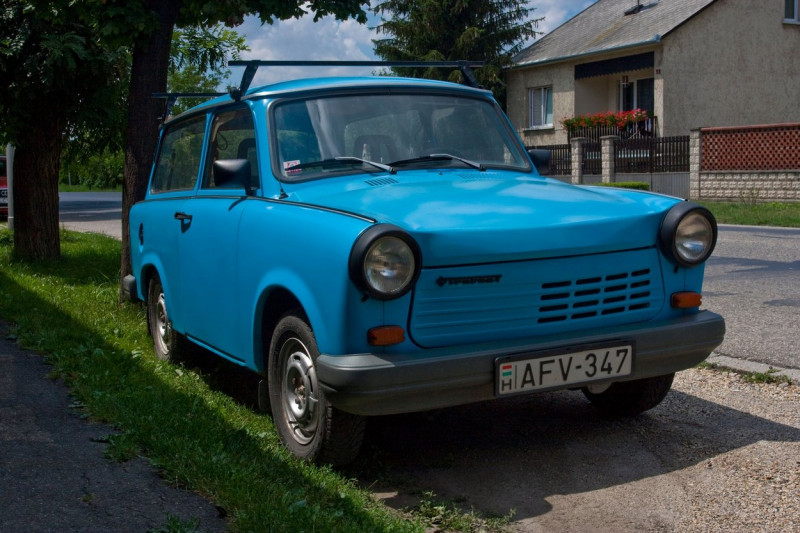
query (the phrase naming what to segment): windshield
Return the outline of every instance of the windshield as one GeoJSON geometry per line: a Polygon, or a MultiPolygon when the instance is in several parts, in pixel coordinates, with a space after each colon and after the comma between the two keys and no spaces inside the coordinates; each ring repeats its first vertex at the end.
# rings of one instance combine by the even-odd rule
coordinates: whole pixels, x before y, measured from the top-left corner
{"type": "Polygon", "coordinates": [[[274,151],[277,157],[273,162],[276,174],[288,181],[299,181],[356,172],[396,172],[406,168],[424,166],[451,166],[479,168],[505,168],[524,171],[530,170],[529,162],[499,110],[490,101],[460,96],[411,93],[333,96],[287,102],[275,105],[273,119],[276,133],[274,151]]]}

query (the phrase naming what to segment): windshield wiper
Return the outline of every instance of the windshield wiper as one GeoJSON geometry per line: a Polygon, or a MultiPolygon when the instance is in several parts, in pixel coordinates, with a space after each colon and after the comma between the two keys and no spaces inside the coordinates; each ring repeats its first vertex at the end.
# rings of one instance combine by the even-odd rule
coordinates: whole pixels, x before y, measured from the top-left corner
{"type": "Polygon", "coordinates": [[[387,172],[391,174],[396,174],[396,170],[391,166],[376,162],[356,157],[348,156],[342,156],[338,157],[334,157],[336,161],[349,162],[357,162],[369,165],[387,172]]]}
{"type": "Polygon", "coordinates": [[[284,169],[285,171],[290,172],[294,170],[299,170],[316,167],[326,168],[334,165],[355,164],[365,164],[393,174],[395,174],[396,170],[390,166],[355,157],[342,156],[328,159],[303,163],[291,166],[284,169]]]}
{"type": "Polygon", "coordinates": [[[455,155],[444,153],[432,153],[430,157],[437,158],[448,158],[452,160],[457,160],[467,165],[480,171],[484,171],[486,170],[485,166],[481,163],[475,162],[455,155]]]}
{"type": "Polygon", "coordinates": [[[414,158],[396,161],[390,164],[397,166],[411,164],[421,162],[446,159],[459,161],[471,167],[480,171],[485,171],[486,167],[481,163],[475,162],[455,155],[444,153],[433,153],[431,154],[414,158]]]}

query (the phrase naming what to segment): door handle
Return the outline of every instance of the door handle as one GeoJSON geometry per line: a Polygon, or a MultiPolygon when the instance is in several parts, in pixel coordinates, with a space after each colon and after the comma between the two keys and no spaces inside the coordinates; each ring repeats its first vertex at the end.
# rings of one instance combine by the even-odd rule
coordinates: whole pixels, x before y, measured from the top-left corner
{"type": "Polygon", "coordinates": [[[175,212],[174,217],[176,220],[185,221],[191,221],[192,219],[192,215],[182,212],[175,212]]]}

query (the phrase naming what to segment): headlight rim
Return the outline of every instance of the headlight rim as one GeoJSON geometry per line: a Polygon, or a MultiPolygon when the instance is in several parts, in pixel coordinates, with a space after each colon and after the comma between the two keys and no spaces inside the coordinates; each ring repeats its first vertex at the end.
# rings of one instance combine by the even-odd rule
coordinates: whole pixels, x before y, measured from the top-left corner
{"type": "Polygon", "coordinates": [[[400,298],[411,291],[420,275],[422,264],[422,257],[421,250],[418,244],[408,232],[392,224],[376,224],[366,229],[356,240],[351,250],[348,267],[350,279],[358,289],[370,297],[384,301],[400,298]],[[380,292],[366,278],[364,270],[364,263],[368,252],[377,241],[385,237],[394,237],[404,242],[411,250],[414,260],[414,271],[408,282],[401,290],[391,293],[380,292]]]}
{"type": "Polygon", "coordinates": [[[696,203],[689,201],[684,201],[674,206],[668,211],[663,220],[659,232],[659,240],[663,253],[674,263],[681,267],[691,268],[701,265],[710,257],[715,248],[718,236],[718,228],[716,220],[710,210],[696,203]],[[693,260],[686,259],[679,253],[677,245],[677,231],[682,221],[692,214],[698,214],[704,217],[709,223],[711,230],[711,240],[707,249],[699,259],[693,260]]]}

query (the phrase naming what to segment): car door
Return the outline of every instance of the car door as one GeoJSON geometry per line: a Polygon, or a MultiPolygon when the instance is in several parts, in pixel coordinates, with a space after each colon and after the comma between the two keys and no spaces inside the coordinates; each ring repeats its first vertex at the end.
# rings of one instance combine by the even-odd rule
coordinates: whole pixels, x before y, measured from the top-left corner
{"type": "Polygon", "coordinates": [[[142,254],[142,260],[154,265],[162,282],[172,325],[177,332],[185,332],[185,318],[180,291],[180,282],[186,265],[178,250],[179,239],[186,227],[187,222],[181,215],[184,203],[194,195],[200,172],[206,125],[206,115],[200,115],[168,124],[163,131],[146,201],[136,204],[131,213],[132,254],[142,254]]]}
{"type": "Polygon", "coordinates": [[[183,205],[182,211],[187,220],[185,229],[180,236],[179,245],[181,260],[186,266],[181,281],[180,291],[185,307],[186,333],[195,340],[232,359],[241,360],[249,324],[242,294],[237,293],[239,270],[238,232],[246,230],[239,227],[242,213],[252,199],[247,196],[245,187],[240,183],[230,183],[215,175],[214,162],[220,160],[247,160],[251,170],[249,187],[253,191],[259,187],[257,154],[253,121],[250,109],[244,106],[219,111],[210,120],[208,141],[202,179],[198,193],[183,205]]]}

